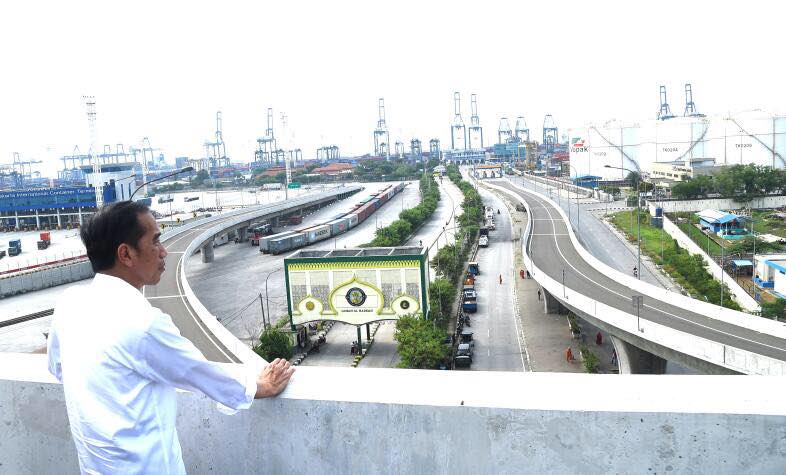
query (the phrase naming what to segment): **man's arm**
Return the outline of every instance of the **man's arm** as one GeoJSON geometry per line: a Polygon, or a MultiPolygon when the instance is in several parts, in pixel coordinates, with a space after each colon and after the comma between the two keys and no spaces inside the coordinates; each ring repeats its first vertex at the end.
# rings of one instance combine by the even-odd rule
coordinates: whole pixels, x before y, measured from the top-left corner
{"type": "Polygon", "coordinates": [[[208,361],[191,341],[181,335],[169,316],[161,314],[155,317],[143,338],[143,360],[139,365],[139,372],[153,380],[182,389],[200,391],[212,399],[232,409],[244,409],[249,407],[253,398],[274,396],[282,391],[294,371],[286,360],[269,364],[258,376],[250,367],[229,363],[219,363],[208,361]]]}
{"type": "Polygon", "coordinates": [[[47,347],[48,367],[49,371],[58,381],[62,383],[62,369],[60,355],[60,346],[58,333],[56,330],[56,321],[54,316],[53,316],[47,340],[47,347]]]}

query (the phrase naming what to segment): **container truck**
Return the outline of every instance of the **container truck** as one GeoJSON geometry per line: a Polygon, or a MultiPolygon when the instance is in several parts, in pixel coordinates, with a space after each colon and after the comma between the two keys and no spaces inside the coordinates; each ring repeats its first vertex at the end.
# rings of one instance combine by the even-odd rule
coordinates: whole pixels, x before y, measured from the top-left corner
{"type": "Polygon", "coordinates": [[[11,256],[15,256],[21,254],[22,250],[22,247],[21,240],[18,239],[9,241],[8,248],[8,255],[11,256]]]}
{"type": "Polygon", "coordinates": [[[37,246],[40,251],[49,247],[51,243],[51,236],[50,232],[41,232],[39,238],[40,236],[40,240],[37,242],[37,246]]]}

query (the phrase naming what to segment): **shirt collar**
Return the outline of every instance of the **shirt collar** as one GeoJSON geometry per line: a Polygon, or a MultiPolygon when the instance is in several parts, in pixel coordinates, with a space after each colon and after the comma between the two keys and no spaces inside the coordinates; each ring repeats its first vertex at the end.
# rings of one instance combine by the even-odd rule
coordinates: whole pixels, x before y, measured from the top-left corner
{"type": "Polygon", "coordinates": [[[93,281],[95,285],[116,291],[122,292],[125,294],[132,294],[138,296],[142,296],[141,292],[123,279],[99,272],[100,273],[96,273],[93,281]]]}

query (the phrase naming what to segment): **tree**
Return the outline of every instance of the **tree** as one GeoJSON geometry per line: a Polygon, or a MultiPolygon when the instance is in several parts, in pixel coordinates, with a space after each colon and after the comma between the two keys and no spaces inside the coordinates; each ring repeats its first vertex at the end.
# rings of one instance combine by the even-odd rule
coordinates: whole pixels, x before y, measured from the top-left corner
{"type": "Polygon", "coordinates": [[[263,332],[259,339],[259,344],[253,348],[255,352],[268,362],[278,358],[289,360],[293,356],[293,351],[289,336],[281,330],[272,326],[263,332]]]}
{"type": "Polygon", "coordinates": [[[775,302],[761,302],[761,316],[767,318],[782,321],[786,320],[786,300],[779,298],[777,298],[775,302]]]}
{"type": "Polygon", "coordinates": [[[199,170],[196,175],[192,178],[191,182],[192,186],[198,187],[199,186],[203,185],[204,181],[208,179],[209,179],[209,175],[208,171],[203,169],[204,170],[199,170]]]}
{"type": "Polygon", "coordinates": [[[449,280],[442,278],[438,278],[429,284],[429,300],[430,304],[429,315],[431,319],[441,322],[445,320],[450,315],[455,297],[456,292],[456,288],[449,280]]]}
{"type": "Polygon", "coordinates": [[[401,317],[397,323],[395,338],[398,343],[397,351],[401,359],[398,367],[418,369],[435,369],[449,357],[449,347],[444,344],[447,334],[444,330],[436,328],[431,321],[410,315],[401,317]]]}

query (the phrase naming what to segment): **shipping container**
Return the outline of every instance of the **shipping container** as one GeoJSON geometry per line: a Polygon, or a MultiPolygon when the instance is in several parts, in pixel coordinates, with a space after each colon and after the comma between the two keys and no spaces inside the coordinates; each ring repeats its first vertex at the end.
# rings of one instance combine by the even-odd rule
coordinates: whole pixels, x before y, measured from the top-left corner
{"type": "Polygon", "coordinates": [[[329,223],[331,230],[331,236],[336,236],[343,233],[349,229],[349,218],[338,219],[333,221],[329,223]]]}
{"type": "Polygon", "coordinates": [[[269,253],[269,242],[275,239],[278,239],[295,234],[295,231],[286,231],[284,232],[275,234],[264,237],[260,239],[260,252],[269,253]]]}
{"type": "Polygon", "coordinates": [[[271,240],[269,243],[269,252],[272,254],[277,254],[301,247],[306,243],[306,235],[303,233],[294,233],[292,235],[271,240]]]}
{"type": "Polygon", "coordinates": [[[331,226],[327,224],[312,227],[305,231],[307,238],[307,243],[311,244],[331,237],[331,226]]]}
{"type": "Polygon", "coordinates": [[[359,220],[357,213],[353,212],[348,214],[347,217],[349,221],[348,224],[349,228],[353,228],[354,227],[358,224],[359,220]]]}

